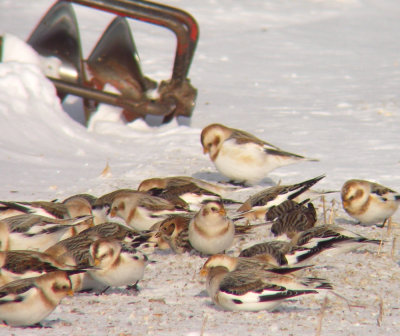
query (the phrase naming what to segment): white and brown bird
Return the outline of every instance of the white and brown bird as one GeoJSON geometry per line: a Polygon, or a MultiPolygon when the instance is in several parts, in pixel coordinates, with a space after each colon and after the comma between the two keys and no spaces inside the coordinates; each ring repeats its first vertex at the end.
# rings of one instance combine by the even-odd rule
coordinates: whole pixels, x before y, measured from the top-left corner
{"type": "Polygon", "coordinates": [[[239,258],[250,258],[257,257],[273,265],[280,266],[293,265],[298,263],[296,259],[291,258],[291,253],[293,246],[290,242],[278,240],[273,240],[265,242],[258,243],[243,249],[239,254],[239,258]]]}
{"type": "Polygon", "coordinates": [[[142,181],[138,188],[139,191],[143,191],[152,195],[164,198],[173,203],[187,210],[198,211],[203,203],[209,201],[222,201],[226,204],[237,204],[241,202],[222,198],[221,193],[229,187],[220,186],[201,180],[186,176],[173,176],[175,177],[156,178],[152,178],[142,181]]]}
{"type": "Polygon", "coordinates": [[[4,234],[0,241],[7,243],[2,244],[2,250],[32,250],[43,251],[58,242],[62,237],[75,235],[77,232],[92,226],[91,216],[85,216],[73,219],[59,219],[30,214],[23,214],[1,219],[0,229],[4,234]]]}
{"type": "MultiPolygon", "coordinates": [[[[275,237],[285,235],[290,239],[296,234],[305,230],[312,228],[316,224],[317,220],[317,214],[313,205],[310,201],[307,205],[301,204],[297,204],[296,206],[280,215],[272,221],[271,231],[275,237]]],[[[282,205],[286,205],[283,203],[278,206],[274,209],[276,213],[282,205]]]]}
{"type": "Polygon", "coordinates": [[[87,271],[93,279],[98,281],[108,287],[130,286],[135,285],[143,278],[146,265],[148,264],[148,259],[146,255],[140,251],[123,242],[100,239],[92,244],[89,249],[90,263],[97,268],[95,269],[87,271]]]}
{"type": "Polygon", "coordinates": [[[61,203],[48,201],[36,201],[32,202],[20,201],[0,201],[0,219],[23,214],[32,214],[39,215],[51,218],[57,218],[61,219],[65,218],[69,218],[68,211],[65,205],[61,203]]]}
{"type": "Polygon", "coordinates": [[[154,250],[155,243],[150,241],[152,233],[146,233],[140,234],[128,227],[117,223],[103,223],[86,230],[75,236],[61,241],[49,248],[45,252],[56,258],[60,262],[80,268],[87,269],[89,272],[72,275],[71,279],[73,283],[73,287],[75,291],[89,290],[102,290],[111,285],[104,281],[98,280],[102,271],[108,274],[115,274],[106,272],[111,266],[105,264],[105,262],[100,263],[101,269],[91,270],[90,268],[94,266],[99,269],[97,264],[103,259],[98,256],[100,255],[108,256],[105,261],[113,260],[115,266],[128,264],[125,261],[130,255],[132,260],[131,264],[137,263],[137,267],[132,272],[131,276],[135,277],[140,271],[140,267],[147,259],[142,252],[134,250],[138,248],[145,250],[148,249],[152,251],[154,250]],[[97,249],[100,244],[101,249],[97,249]],[[120,260],[124,260],[123,264],[120,260]]]}
{"type": "Polygon", "coordinates": [[[148,259],[146,255],[132,247],[128,244],[118,240],[108,238],[104,238],[93,241],[88,238],[81,237],[81,239],[77,239],[70,241],[67,245],[68,250],[56,258],[61,262],[67,264],[74,265],[78,268],[87,270],[87,272],[75,274],[71,276],[74,291],[92,290],[99,291],[103,291],[109,287],[135,285],[138,281],[142,279],[148,259]]]}
{"type": "Polygon", "coordinates": [[[185,211],[167,200],[162,198],[150,195],[144,192],[134,191],[122,191],[114,196],[111,204],[109,216],[113,219],[117,217],[121,219],[130,227],[138,231],[148,230],[155,224],[170,214],[177,213],[184,213],[185,211]]]}
{"type": "Polygon", "coordinates": [[[60,262],[55,258],[48,254],[40,252],[28,250],[15,250],[11,251],[0,251],[0,287],[10,282],[23,278],[34,277],[44,275],[44,274],[60,270],[68,271],[77,270],[77,268],[60,262]]]}
{"type": "Polygon", "coordinates": [[[319,225],[303,231],[296,233],[290,242],[276,240],[259,243],[244,249],[240,252],[239,257],[257,257],[273,264],[281,266],[303,264],[310,261],[313,258],[319,255],[333,256],[342,253],[349,252],[358,248],[371,244],[379,245],[381,241],[364,237],[358,234],[335,225],[319,225]]]}
{"type": "MultiPolygon", "coordinates": [[[[182,214],[170,215],[164,220],[159,224],[158,230],[155,236],[158,237],[167,243],[168,245],[175,253],[180,254],[194,249],[190,243],[189,238],[189,224],[195,215],[195,213],[190,213],[186,214],[182,214]]],[[[255,227],[262,225],[269,224],[264,222],[264,224],[252,225],[235,225],[235,237],[242,237],[249,233],[255,227]]]]}
{"type": "Polygon", "coordinates": [[[223,196],[228,192],[235,191],[237,187],[225,185],[217,183],[213,183],[200,179],[194,178],[190,176],[170,176],[168,177],[164,177],[150,178],[142,181],[139,185],[138,190],[146,192],[152,189],[165,189],[171,186],[177,186],[184,185],[192,183],[196,185],[200,188],[211,191],[213,193],[223,196]]]}
{"type": "Polygon", "coordinates": [[[92,207],[92,211],[94,218],[94,224],[96,225],[104,223],[109,221],[108,215],[110,214],[111,206],[116,196],[120,195],[122,193],[136,192],[132,189],[119,189],[105,194],[99,197],[93,202],[92,207]]]}
{"type": "Polygon", "coordinates": [[[227,215],[224,207],[221,202],[212,201],[205,203],[202,207],[189,223],[189,230],[188,235],[191,246],[198,251],[205,254],[215,254],[226,250],[232,245],[235,234],[235,226],[231,219],[227,215]]]}
{"type": "Polygon", "coordinates": [[[352,179],[345,182],[341,191],[342,204],[345,211],[352,217],[361,223],[371,225],[381,223],[383,227],[387,220],[393,215],[400,205],[400,194],[393,190],[379,184],[365,180],[352,179]]]}
{"type": "Polygon", "coordinates": [[[213,302],[218,306],[226,310],[245,311],[274,310],[283,300],[301,295],[317,293],[321,290],[332,289],[331,285],[323,279],[302,277],[291,275],[300,268],[275,268],[261,262],[259,267],[256,263],[249,264],[252,266],[248,266],[237,267],[232,270],[232,261],[220,255],[214,255],[208,259],[201,270],[200,275],[207,276],[206,285],[207,291],[213,302]]]}
{"type": "Polygon", "coordinates": [[[74,218],[83,216],[88,215],[93,215],[92,211],[92,207],[95,202],[97,198],[89,194],[77,194],[72,196],[71,196],[66,199],[62,202],[66,207],[70,218],[74,218]]]}
{"type": "Polygon", "coordinates": [[[244,131],[232,128],[219,124],[211,124],[204,128],[201,133],[201,142],[204,154],[209,154],[211,160],[219,172],[231,180],[241,183],[251,184],[256,184],[268,175],[268,173],[277,168],[299,162],[304,161],[318,161],[314,159],[309,159],[302,156],[284,151],[244,131]]]}
{"type": "Polygon", "coordinates": [[[239,214],[235,218],[245,218],[248,220],[264,220],[267,213],[272,207],[275,207],[288,200],[296,201],[299,196],[308,190],[319,181],[325,177],[325,174],[311,179],[307,180],[291,185],[279,185],[267,188],[249,197],[238,210],[239,214]]]}
{"type": "Polygon", "coordinates": [[[96,225],[81,232],[76,236],[64,239],[53,245],[45,251],[55,257],[57,257],[67,252],[77,245],[85,245],[87,249],[92,242],[101,239],[117,240],[131,245],[130,246],[144,250],[148,249],[149,251],[153,251],[156,243],[151,240],[154,234],[153,232],[144,232],[140,233],[124,225],[118,223],[109,222],[97,225],[96,225]]]}
{"type": "Polygon", "coordinates": [[[31,326],[39,323],[45,319],[57,306],[65,296],[73,294],[72,285],[67,272],[63,271],[56,271],[38,277],[34,277],[16,280],[0,287],[0,321],[11,326],[31,326]]]}
{"type": "Polygon", "coordinates": [[[188,214],[181,214],[171,215],[161,222],[157,231],[156,236],[160,238],[168,244],[169,246],[175,253],[180,254],[193,249],[189,241],[189,224],[194,216],[193,212],[188,214]]]}
{"type": "MultiPolygon", "coordinates": [[[[89,238],[86,236],[82,236],[78,235],[61,241],[44,252],[55,258],[61,263],[75,266],[75,267],[83,269],[92,268],[95,266],[91,261],[90,254],[90,247],[98,240],[89,238]]],[[[87,272],[82,272],[70,276],[73,290],[76,292],[87,290],[97,290],[102,291],[108,286],[96,280],[87,272]]],[[[116,240],[108,239],[102,239],[106,243],[102,244],[107,246],[109,254],[114,254],[114,250],[119,248],[116,240]]]]}
{"type": "Polygon", "coordinates": [[[67,199],[63,202],[51,201],[35,201],[31,202],[21,201],[23,202],[15,201],[0,201],[0,219],[22,214],[33,214],[51,218],[64,219],[68,219],[88,215],[92,215],[91,208],[89,201],[89,195],[80,194],[82,195],[76,195],[67,199]]]}
{"type": "Polygon", "coordinates": [[[310,258],[321,253],[331,255],[348,252],[367,245],[368,244],[373,244],[378,245],[382,243],[382,240],[370,239],[360,235],[352,231],[348,230],[336,225],[319,225],[299,233],[293,237],[291,242],[294,246],[294,254],[296,254],[296,259],[300,262],[310,258]]]}

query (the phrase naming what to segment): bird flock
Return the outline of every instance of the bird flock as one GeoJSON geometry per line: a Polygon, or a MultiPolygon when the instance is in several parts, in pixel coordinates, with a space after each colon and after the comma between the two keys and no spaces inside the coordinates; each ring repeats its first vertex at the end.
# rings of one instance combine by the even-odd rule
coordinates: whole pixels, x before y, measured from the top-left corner
{"type": "MultiPolygon", "coordinates": [[[[111,287],[125,286],[131,290],[138,291],[137,284],[143,278],[154,251],[170,249],[172,253],[198,255],[206,260],[199,274],[205,277],[206,290],[213,303],[224,310],[243,311],[273,310],[284,300],[301,295],[334,292],[334,287],[328,279],[305,276],[303,271],[313,267],[309,260],[320,254],[332,255],[351,251],[367,244],[380,245],[381,241],[368,238],[334,224],[320,223],[313,201],[330,191],[319,192],[312,189],[325,175],[289,185],[279,183],[252,195],[243,202],[228,197],[245,187],[257,184],[274,169],[301,161],[317,161],[281,149],[255,137],[249,133],[219,124],[212,124],[202,130],[200,140],[204,150],[220,173],[230,180],[231,184],[213,183],[188,176],[175,176],[151,178],[142,181],[136,189],[119,189],[98,197],[87,194],[73,195],[62,201],[0,201],[0,322],[10,326],[38,326],[60,303],[64,297],[85,291],[102,293],[111,287]],[[254,243],[249,238],[254,229],[269,230],[274,238],[267,241],[254,243]],[[249,244],[235,256],[230,251],[240,240],[249,244]]],[[[352,179],[344,183],[341,189],[342,206],[349,216],[366,225],[384,225],[400,205],[400,194],[386,187],[366,180],[352,179]]]]}

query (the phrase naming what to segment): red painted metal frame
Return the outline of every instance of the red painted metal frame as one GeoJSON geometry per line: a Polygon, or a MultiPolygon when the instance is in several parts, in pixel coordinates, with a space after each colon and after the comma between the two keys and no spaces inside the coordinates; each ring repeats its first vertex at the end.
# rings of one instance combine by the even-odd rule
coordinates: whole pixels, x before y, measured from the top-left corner
{"type": "Polygon", "coordinates": [[[177,41],[177,45],[173,70],[171,80],[176,85],[180,85],[187,77],[198,39],[199,35],[199,30],[198,25],[194,18],[186,12],[179,9],[151,2],[135,0],[62,0],[68,2],[75,3],[115,14],[120,16],[151,23],[168,28],[176,35],[177,41]]]}

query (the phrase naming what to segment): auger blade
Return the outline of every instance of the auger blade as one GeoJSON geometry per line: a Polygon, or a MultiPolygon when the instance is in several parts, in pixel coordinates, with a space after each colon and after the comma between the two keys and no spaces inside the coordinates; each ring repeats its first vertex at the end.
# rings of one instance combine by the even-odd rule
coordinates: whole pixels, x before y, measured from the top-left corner
{"type": "Polygon", "coordinates": [[[97,88],[102,89],[105,84],[109,83],[119,90],[124,97],[136,101],[140,101],[144,93],[149,87],[149,83],[144,77],[141,70],[137,50],[128,24],[126,19],[121,17],[116,17],[107,28],[89,57],[86,61],[89,76],[91,76],[90,80],[97,88]]]}
{"type": "MultiPolygon", "coordinates": [[[[156,83],[143,76],[140,65],[138,53],[127,20],[121,17],[116,17],[107,28],[100,39],[89,57],[86,61],[87,70],[90,77],[89,81],[91,85],[97,89],[101,90],[107,82],[118,90],[123,98],[140,103],[146,100],[145,91],[156,87],[156,83]]],[[[130,121],[143,116],[143,111],[137,111],[130,109],[125,109],[123,113],[126,120],[130,121]]],[[[87,110],[93,109],[92,104],[86,100],[85,102],[86,114],[91,112],[87,110]]]]}
{"type": "MultiPolygon", "coordinates": [[[[27,42],[43,57],[44,71],[46,76],[74,83],[82,83],[84,77],[82,67],[82,56],[79,32],[76,18],[71,4],[61,1],[51,7],[37,26],[32,33],[27,42]]],[[[62,91],[58,91],[58,96],[62,99],[68,94],[62,91]]]]}

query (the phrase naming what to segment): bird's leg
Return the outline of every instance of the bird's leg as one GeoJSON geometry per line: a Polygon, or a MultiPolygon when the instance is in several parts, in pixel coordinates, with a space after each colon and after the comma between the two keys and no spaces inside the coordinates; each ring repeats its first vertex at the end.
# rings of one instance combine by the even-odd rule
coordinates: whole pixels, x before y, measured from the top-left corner
{"type": "Polygon", "coordinates": [[[100,291],[97,295],[96,293],[97,296],[102,295],[111,287],[109,286],[107,286],[104,290],[100,291]]]}
{"type": "Polygon", "coordinates": [[[230,180],[226,183],[228,183],[235,186],[239,186],[245,188],[249,186],[244,182],[246,181],[240,181],[230,180]]]}
{"type": "Polygon", "coordinates": [[[130,291],[139,292],[140,290],[138,286],[138,282],[139,282],[138,280],[135,284],[126,286],[126,289],[130,291]]]}
{"type": "Polygon", "coordinates": [[[382,225],[377,225],[377,227],[381,228],[385,228],[384,227],[388,220],[388,218],[387,218],[383,221],[382,225]]]}

